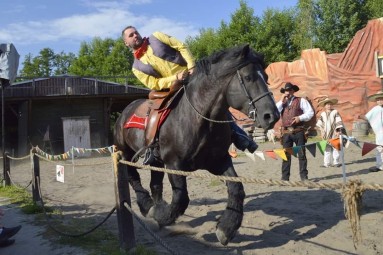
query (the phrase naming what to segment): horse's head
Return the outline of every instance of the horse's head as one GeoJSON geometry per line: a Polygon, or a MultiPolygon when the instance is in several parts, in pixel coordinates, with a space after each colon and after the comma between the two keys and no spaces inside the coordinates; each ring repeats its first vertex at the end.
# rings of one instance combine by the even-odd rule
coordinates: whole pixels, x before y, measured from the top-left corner
{"type": "Polygon", "coordinates": [[[246,114],[257,123],[257,125],[265,129],[265,130],[273,128],[275,123],[279,120],[280,115],[275,103],[274,98],[268,87],[267,81],[268,77],[264,70],[265,66],[262,55],[256,53],[250,49],[249,45],[238,47],[236,47],[229,51],[227,55],[220,61],[225,61],[227,66],[230,66],[229,70],[232,76],[226,89],[226,98],[229,105],[234,108],[246,114]]]}

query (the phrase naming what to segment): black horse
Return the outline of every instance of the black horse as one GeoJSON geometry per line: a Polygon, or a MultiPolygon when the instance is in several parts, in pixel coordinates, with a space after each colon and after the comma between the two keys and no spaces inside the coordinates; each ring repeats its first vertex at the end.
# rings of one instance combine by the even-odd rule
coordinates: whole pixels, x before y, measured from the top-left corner
{"type": "MultiPolygon", "coordinates": [[[[199,169],[204,169],[215,175],[232,176],[237,176],[228,149],[232,142],[231,137],[230,117],[227,112],[230,106],[250,116],[258,125],[266,130],[272,128],[279,119],[279,113],[276,107],[274,99],[268,88],[263,57],[251,49],[248,45],[220,51],[198,62],[196,68],[188,83],[183,89],[183,93],[159,130],[159,139],[160,155],[163,163],[156,166],[165,166],[169,169],[181,170],[190,172],[199,169]]],[[[216,235],[220,242],[225,245],[233,238],[242,221],[243,215],[243,203],[245,195],[242,183],[234,182],[226,182],[228,193],[228,200],[227,205],[217,224],[216,235]]],[[[124,160],[130,160],[145,144],[145,138],[143,129],[133,128],[127,129],[123,127],[126,120],[131,117],[137,108],[147,100],[135,100],[126,107],[117,121],[114,132],[115,144],[123,153],[124,160]]],[[[151,208],[155,208],[162,202],[162,185],[164,174],[160,172],[152,171],[150,183],[151,194],[142,186],[139,174],[136,168],[128,166],[128,176],[129,182],[136,193],[138,205],[142,214],[146,216],[151,208]]],[[[189,200],[185,176],[168,174],[173,193],[171,204],[164,210],[159,210],[154,217],[160,226],[169,225],[175,222],[178,216],[182,215],[188,207],[189,200]]]]}

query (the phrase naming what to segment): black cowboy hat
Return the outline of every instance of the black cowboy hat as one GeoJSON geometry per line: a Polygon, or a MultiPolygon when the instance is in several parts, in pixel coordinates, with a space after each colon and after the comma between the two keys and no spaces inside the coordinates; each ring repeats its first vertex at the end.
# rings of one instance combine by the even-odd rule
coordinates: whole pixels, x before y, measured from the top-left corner
{"type": "Polygon", "coordinates": [[[299,91],[299,87],[298,86],[293,84],[289,82],[285,84],[285,87],[280,89],[281,94],[282,93],[286,93],[284,92],[287,91],[293,90],[295,92],[299,91]]]}

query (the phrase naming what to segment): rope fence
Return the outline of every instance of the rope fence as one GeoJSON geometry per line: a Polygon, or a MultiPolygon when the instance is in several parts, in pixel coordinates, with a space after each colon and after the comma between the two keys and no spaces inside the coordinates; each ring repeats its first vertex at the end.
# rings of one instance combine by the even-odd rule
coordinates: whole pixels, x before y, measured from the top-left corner
{"type": "MultiPolygon", "coordinates": [[[[48,227],[58,234],[67,237],[80,237],[90,234],[101,226],[117,211],[117,218],[121,218],[124,217],[126,219],[133,216],[138,223],[162,246],[171,254],[177,255],[178,253],[174,251],[143,222],[134,212],[127,202],[131,198],[118,199],[118,194],[123,192],[116,191],[116,204],[102,220],[94,226],[87,230],[81,233],[70,233],[62,231],[56,227],[54,225],[47,211],[40,185],[40,168],[39,159],[49,163],[55,164],[59,161],[61,165],[66,166],[80,167],[89,166],[96,166],[113,164],[114,160],[106,162],[97,163],[81,164],[75,163],[72,157],[71,163],[63,163],[71,158],[67,157],[57,156],[47,154],[37,147],[33,147],[30,151],[30,154],[22,157],[17,158],[6,155],[5,159],[8,166],[6,170],[4,168],[5,174],[8,178],[7,185],[12,185],[19,189],[23,189],[25,190],[32,184],[33,201],[41,205],[44,217],[48,227]],[[9,166],[9,159],[16,160],[23,160],[30,159],[31,163],[32,178],[26,187],[22,187],[13,180],[9,166]],[[130,215],[123,215],[121,212],[122,206],[128,211],[130,215]]],[[[120,231],[122,233],[126,232],[129,234],[120,238],[120,247],[126,250],[130,250],[136,246],[134,236],[133,224],[129,224],[129,226],[120,227],[121,223],[118,223],[120,231]],[[126,229],[131,229],[127,231],[126,229]]],[[[115,158],[114,147],[107,147],[112,149],[96,149],[96,151],[105,153],[106,152],[110,152],[113,160],[115,158]]],[[[115,179],[119,176],[117,168],[114,168],[115,179]]],[[[89,151],[86,149],[79,150],[83,152],[89,151]]],[[[117,221],[126,222],[126,220],[117,219],[119,220],[117,221]]],[[[122,180],[115,180],[116,184],[122,180]]],[[[122,182],[126,185],[126,180],[122,182]]]]}
{"type": "MultiPolygon", "coordinates": [[[[71,157],[53,156],[44,152],[37,147],[33,147],[29,155],[19,158],[14,158],[7,155],[4,160],[9,161],[9,159],[16,160],[22,160],[30,158],[32,163],[32,179],[26,188],[32,184],[32,192],[38,194],[34,196],[34,200],[41,203],[44,211],[44,215],[49,227],[59,234],[67,236],[76,237],[88,234],[96,229],[108,220],[114,212],[117,212],[117,216],[120,233],[120,247],[128,250],[135,246],[135,240],[133,226],[132,222],[133,218],[155,239],[171,254],[179,254],[173,250],[147,227],[143,222],[134,212],[130,206],[130,195],[126,177],[124,165],[146,170],[155,171],[184,176],[191,176],[205,179],[216,180],[227,182],[238,182],[245,183],[264,184],[272,186],[282,186],[337,190],[341,190],[341,195],[344,205],[344,213],[350,224],[352,233],[353,242],[355,248],[362,241],[361,233],[360,218],[361,214],[363,193],[368,190],[379,191],[383,190],[383,185],[372,183],[364,183],[359,180],[351,180],[346,182],[336,183],[324,183],[309,181],[288,181],[242,177],[218,176],[199,170],[191,172],[182,171],[150,166],[128,161],[122,159],[122,152],[118,151],[116,153],[114,147],[106,149],[95,149],[99,152],[111,152],[112,164],[114,173],[115,187],[116,205],[100,223],[86,232],[78,234],[71,234],[62,232],[53,227],[45,210],[45,204],[43,200],[40,187],[39,164],[39,159],[52,163],[58,160],[62,161],[61,165],[70,166],[91,166],[111,164],[111,162],[104,162],[93,164],[75,164],[73,160],[73,153],[68,153],[71,157]],[[64,163],[64,160],[72,159],[71,163],[64,163]]],[[[15,185],[9,170],[4,169],[9,182],[15,185]]]]}
{"type": "Polygon", "coordinates": [[[345,183],[321,183],[309,181],[288,181],[267,179],[263,179],[240,177],[218,176],[209,173],[191,172],[187,172],[179,170],[173,170],[145,165],[140,164],[133,162],[123,160],[119,161],[123,164],[142,169],[167,173],[172,174],[197,177],[206,179],[206,178],[224,181],[247,183],[265,184],[273,186],[281,186],[300,187],[324,189],[329,189],[334,190],[341,189],[342,197],[344,204],[344,210],[345,216],[349,221],[351,228],[354,247],[355,249],[362,239],[361,234],[360,218],[362,206],[362,197],[364,192],[368,190],[380,191],[383,190],[383,185],[371,183],[364,184],[359,180],[350,180],[345,183]]]}

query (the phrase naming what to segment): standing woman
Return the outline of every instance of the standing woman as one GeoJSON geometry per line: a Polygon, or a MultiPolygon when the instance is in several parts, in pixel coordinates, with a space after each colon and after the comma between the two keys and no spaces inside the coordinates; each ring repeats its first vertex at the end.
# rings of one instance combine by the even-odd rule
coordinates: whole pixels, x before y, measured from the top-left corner
{"type": "MultiPolygon", "coordinates": [[[[338,138],[340,134],[342,134],[344,127],[342,119],[338,111],[332,108],[336,103],[337,105],[338,100],[334,98],[332,100],[328,97],[318,103],[318,107],[323,106],[324,108],[316,124],[316,126],[320,129],[321,133],[322,139],[327,140],[335,138],[338,138]]],[[[321,167],[327,168],[331,166],[340,167],[339,158],[340,158],[339,151],[329,144],[327,144],[324,153],[324,163],[321,167]]]]}

